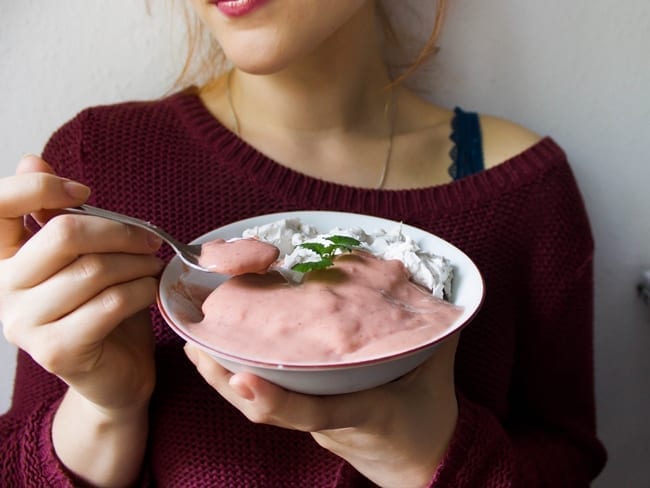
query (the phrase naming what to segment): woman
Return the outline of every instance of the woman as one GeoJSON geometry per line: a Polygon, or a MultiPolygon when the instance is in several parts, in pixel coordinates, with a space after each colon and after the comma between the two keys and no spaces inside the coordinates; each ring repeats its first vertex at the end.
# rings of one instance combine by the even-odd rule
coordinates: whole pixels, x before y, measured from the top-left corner
{"type": "Polygon", "coordinates": [[[16,176],[0,181],[0,316],[7,339],[21,348],[12,410],[2,418],[2,485],[65,485],[258,486],[585,486],[601,470],[605,454],[595,435],[591,354],[592,240],[583,205],[563,152],[553,141],[502,120],[434,106],[392,80],[382,54],[385,26],[373,0],[192,0],[192,7],[234,68],[196,90],[186,90],[161,100],[87,109],[55,133],[41,157],[27,156],[20,161],[16,176]],[[156,278],[169,251],[144,231],[93,218],[58,214],[57,210],[86,202],[149,219],[185,241],[234,220],[270,212],[323,208],[373,214],[422,227],[456,244],[474,259],[485,277],[487,294],[481,313],[463,333],[448,340],[427,363],[398,381],[369,391],[333,397],[315,397],[289,392],[249,374],[230,374],[198,349],[183,345],[148,307],[155,300],[156,278]],[[32,236],[22,219],[31,213],[43,227],[32,236]]]}

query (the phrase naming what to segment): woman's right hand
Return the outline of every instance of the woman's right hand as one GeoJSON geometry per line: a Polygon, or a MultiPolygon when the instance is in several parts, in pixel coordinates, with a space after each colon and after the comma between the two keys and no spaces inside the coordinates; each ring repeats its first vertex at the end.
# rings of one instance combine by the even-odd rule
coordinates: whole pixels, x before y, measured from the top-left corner
{"type": "Polygon", "coordinates": [[[75,398],[108,417],[142,409],[147,403],[154,387],[153,338],[149,316],[145,309],[153,302],[161,263],[154,255],[161,242],[144,230],[94,217],[60,214],[57,209],[81,205],[91,191],[81,184],[56,176],[50,166],[37,156],[28,156],[21,159],[15,176],[0,179],[0,319],[6,339],[28,353],[34,360],[67,383],[75,398]],[[31,213],[42,226],[40,231],[32,235],[23,222],[31,213]]]}

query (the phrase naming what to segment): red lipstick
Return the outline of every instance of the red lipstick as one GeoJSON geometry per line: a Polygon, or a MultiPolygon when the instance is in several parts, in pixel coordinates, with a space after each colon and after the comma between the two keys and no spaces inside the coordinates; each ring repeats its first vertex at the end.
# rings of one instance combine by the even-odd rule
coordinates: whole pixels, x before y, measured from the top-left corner
{"type": "Polygon", "coordinates": [[[265,4],[269,0],[212,0],[210,3],[214,4],[222,13],[229,17],[240,17],[251,13],[265,4]]]}

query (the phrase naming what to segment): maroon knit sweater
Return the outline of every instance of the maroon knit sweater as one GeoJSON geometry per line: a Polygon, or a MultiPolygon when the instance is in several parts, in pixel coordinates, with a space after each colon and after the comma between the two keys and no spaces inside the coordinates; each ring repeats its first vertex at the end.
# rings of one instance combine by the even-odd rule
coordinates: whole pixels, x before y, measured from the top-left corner
{"type": "MultiPolygon", "coordinates": [[[[592,238],[583,203],[563,151],[549,137],[501,165],[456,182],[425,189],[392,191],[354,188],[310,178],[275,163],[245,143],[214,119],[195,94],[185,92],[154,102],[123,104],[87,109],[59,130],[48,144],[43,156],[62,174],[88,184],[93,190],[91,203],[153,221],[182,240],[190,240],[211,229],[236,220],[270,212],[325,209],[365,213],[404,222],[431,231],[461,248],[476,262],[485,279],[487,295],[479,315],[462,333],[456,364],[459,419],[451,445],[432,482],[432,487],[586,487],[602,468],[606,455],[595,434],[592,352],[592,238]]],[[[251,423],[208,386],[185,357],[181,341],[152,310],[157,346],[157,385],[151,405],[149,445],[142,483],[168,487],[346,487],[371,485],[347,463],[317,445],[309,434],[251,423]]],[[[66,387],[20,351],[12,407],[0,420],[0,486],[70,486],[71,480],[53,452],[50,433],[52,417],[66,387]]],[[[169,248],[163,247],[163,257],[170,258],[169,248]]]]}

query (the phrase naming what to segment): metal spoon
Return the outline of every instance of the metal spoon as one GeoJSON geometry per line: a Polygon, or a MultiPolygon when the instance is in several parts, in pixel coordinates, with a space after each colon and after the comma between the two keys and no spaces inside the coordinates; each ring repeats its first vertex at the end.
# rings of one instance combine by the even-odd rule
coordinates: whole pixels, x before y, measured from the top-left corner
{"type": "Polygon", "coordinates": [[[140,227],[157,235],[170,246],[186,265],[201,271],[213,272],[199,265],[199,257],[201,253],[201,244],[192,245],[180,242],[176,239],[160,228],[149,222],[115,212],[84,204],[78,207],[70,207],[64,209],[66,212],[76,214],[97,216],[126,224],[140,227]]]}

